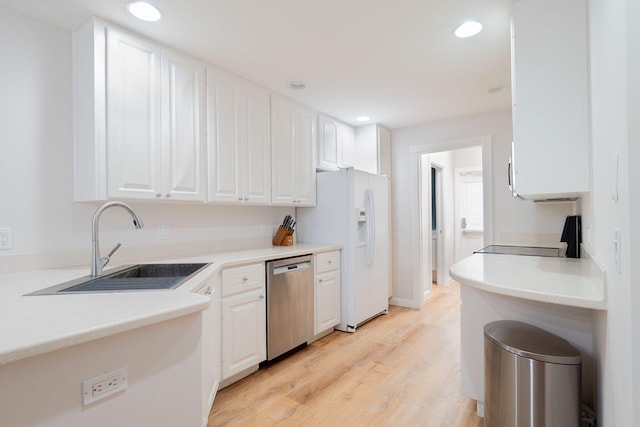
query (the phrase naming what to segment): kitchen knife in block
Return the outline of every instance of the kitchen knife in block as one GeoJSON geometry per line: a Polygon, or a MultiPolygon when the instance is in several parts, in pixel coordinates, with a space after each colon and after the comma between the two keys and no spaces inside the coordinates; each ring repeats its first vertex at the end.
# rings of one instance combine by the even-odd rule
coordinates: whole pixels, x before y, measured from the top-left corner
{"type": "Polygon", "coordinates": [[[279,226],[272,240],[272,244],[276,246],[289,246],[293,245],[293,237],[294,229],[286,229],[282,226],[279,226]]]}

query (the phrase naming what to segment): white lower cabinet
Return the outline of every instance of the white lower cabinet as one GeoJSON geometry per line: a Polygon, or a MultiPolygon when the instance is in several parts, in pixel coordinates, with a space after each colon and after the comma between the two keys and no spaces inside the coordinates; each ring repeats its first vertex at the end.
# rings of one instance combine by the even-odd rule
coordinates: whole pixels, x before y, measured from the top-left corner
{"type": "Polygon", "coordinates": [[[235,375],[254,367],[257,369],[258,364],[266,359],[266,327],[265,272],[264,263],[225,269],[222,273],[222,379],[225,380],[235,375]]]}
{"type": "Polygon", "coordinates": [[[202,348],[202,369],[203,375],[202,380],[203,414],[202,412],[203,421],[202,425],[206,425],[221,379],[221,326],[220,303],[220,274],[217,273],[205,281],[197,293],[211,298],[211,304],[209,308],[202,312],[202,336],[201,340],[202,348]]]}
{"type": "Polygon", "coordinates": [[[340,300],[340,251],[317,254],[315,262],[316,268],[315,288],[314,293],[315,309],[314,332],[317,335],[330,329],[341,322],[340,313],[341,313],[340,300]]]}

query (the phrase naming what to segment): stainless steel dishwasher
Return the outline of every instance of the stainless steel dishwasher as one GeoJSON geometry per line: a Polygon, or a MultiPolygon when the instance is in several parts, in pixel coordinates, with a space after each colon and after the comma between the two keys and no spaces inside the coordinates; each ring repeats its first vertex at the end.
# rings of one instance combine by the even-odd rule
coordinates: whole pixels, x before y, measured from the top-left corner
{"type": "Polygon", "coordinates": [[[313,259],[311,255],[303,256],[266,262],[267,271],[267,360],[271,360],[307,342],[312,338],[314,329],[314,276],[313,259]]]}

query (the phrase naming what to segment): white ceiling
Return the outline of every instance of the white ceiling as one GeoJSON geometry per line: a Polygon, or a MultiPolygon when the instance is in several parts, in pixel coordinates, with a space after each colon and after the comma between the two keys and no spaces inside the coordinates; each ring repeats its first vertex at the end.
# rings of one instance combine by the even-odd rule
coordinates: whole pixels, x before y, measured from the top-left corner
{"type": "Polygon", "coordinates": [[[67,30],[76,30],[93,14],[184,51],[353,125],[357,115],[370,115],[373,121],[394,129],[449,118],[510,107],[510,52],[509,19],[512,0],[152,0],[164,13],[164,19],[157,23],[145,23],[130,16],[125,9],[126,0],[0,0],[0,4],[67,30]],[[459,40],[451,34],[454,27],[469,18],[483,22],[484,29],[477,37],[459,40]],[[304,81],[308,87],[296,92],[288,87],[289,81],[304,81]],[[488,89],[506,85],[508,89],[491,95],[488,89]]]}

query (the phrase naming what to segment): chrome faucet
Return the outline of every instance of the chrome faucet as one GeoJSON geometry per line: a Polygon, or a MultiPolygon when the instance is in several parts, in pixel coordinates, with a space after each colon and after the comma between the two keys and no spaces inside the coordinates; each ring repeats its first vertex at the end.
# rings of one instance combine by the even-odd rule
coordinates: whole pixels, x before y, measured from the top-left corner
{"type": "Polygon", "coordinates": [[[101,257],[100,253],[98,231],[99,219],[104,210],[108,208],[118,206],[128,211],[133,219],[133,223],[136,229],[140,229],[144,226],[143,222],[131,206],[123,202],[115,201],[105,203],[96,210],[92,220],[92,254],[91,277],[101,276],[103,267],[109,262],[110,258],[113,254],[121,245],[119,242],[115,246],[106,257],[101,257]]]}

